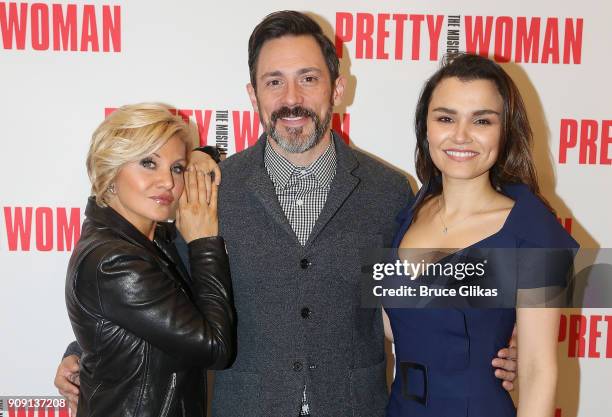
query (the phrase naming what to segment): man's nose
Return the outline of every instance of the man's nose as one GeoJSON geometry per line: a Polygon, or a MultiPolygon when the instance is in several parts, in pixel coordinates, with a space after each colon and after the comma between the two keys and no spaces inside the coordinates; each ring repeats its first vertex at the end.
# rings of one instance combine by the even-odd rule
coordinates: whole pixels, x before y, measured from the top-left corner
{"type": "Polygon", "coordinates": [[[297,105],[301,105],[303,102],[303,98],[301,88],[297,82],[288,82],[283,99],[285,106],[292,107],[297,105]]]}

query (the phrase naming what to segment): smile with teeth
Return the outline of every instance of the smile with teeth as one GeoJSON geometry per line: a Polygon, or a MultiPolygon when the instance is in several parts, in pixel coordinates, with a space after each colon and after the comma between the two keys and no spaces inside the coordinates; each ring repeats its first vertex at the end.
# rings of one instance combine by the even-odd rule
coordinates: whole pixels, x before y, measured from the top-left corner
{"type": "Polygon", "coordinates": [[[283,117],[282,120],[293,121],[295,121],[303,119],[302,115],[297,117],[283,117]]]}
{"type": "Polygon", "coordinates": [[[477,155],[479,154],[477,152],[469,151],[467,151],[445,150],[444,152],[448,155],[452,157],[461,158],[469,158],[477,155]]]}

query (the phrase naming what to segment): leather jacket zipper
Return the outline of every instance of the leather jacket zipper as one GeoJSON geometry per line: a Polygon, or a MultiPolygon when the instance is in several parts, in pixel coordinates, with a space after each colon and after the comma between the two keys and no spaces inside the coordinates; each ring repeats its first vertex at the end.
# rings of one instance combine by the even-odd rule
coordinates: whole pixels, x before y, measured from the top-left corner
{"type": "Polygon", "coordinates": [[[163,405],[161,410],[160,417],[166,417],[169,413],[173,398],[176,386],[176,381],[177,377],[176,373],[172,373],[170,382],[169,387],[166,394],[163,405]]]}

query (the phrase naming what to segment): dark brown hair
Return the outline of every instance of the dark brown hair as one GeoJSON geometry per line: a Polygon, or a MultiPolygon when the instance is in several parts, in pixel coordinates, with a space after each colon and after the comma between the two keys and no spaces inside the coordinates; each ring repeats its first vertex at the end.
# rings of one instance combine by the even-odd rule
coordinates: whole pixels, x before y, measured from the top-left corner
{"type": "Polygon", "coordinates": [[[301,12],[284,10],[272,13],[265,17],[254,29],[249,39],[248,46],[248,61],[251,85],[256,89],[256,80],[257,60],[262,47],[268,40],[280,38],[284,36],[293,36],[308,35],[313,37],[319,46],[324,58],[329,71],[332,84],[335,82],[339,75],[339,60],[336,53],[335,47],[331,40],[324,35],[320,25],[310,17],[301,12]]]}
{"type": "Polygon", "coordinates": [[[527,185],[550,209],[549,205],[540,193],[531,148],[533,137],[524,103],[516,85],[504,70],[495,62],[481,56],[463,53],[457,53],[444,58],[440,69],[429,78],[422,89],[415,112],[415,128],[417,143],[415,151],[415,162],[417,175],[427,193],[423,193],[415,203],[415,212],[420,207],[426,194],[434,196],[442,192],[441,174],[432,161],[428,147],[427,126],[428,109],[433,92],[439,83],[446,78],[457,77],[462,81],[489,80],[494,83],[503,100],[503,107],[501,118],[500,150],[496,161],[489,171],[489,175],[492,186],[498,190],[505,184],[521,183],[527,185]]]}

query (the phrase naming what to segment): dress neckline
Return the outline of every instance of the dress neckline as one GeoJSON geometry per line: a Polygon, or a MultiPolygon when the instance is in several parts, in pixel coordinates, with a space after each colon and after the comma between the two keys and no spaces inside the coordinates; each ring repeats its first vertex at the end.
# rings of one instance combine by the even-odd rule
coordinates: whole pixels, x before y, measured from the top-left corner
{"type": "MultiPolygon", "coordinates": [[[[510,223],[511,218],[515,215],[517,206],[519,203],[517,196],[511,196],[507,193],[502,190],[502,194],[507,197],[512,199],[514,203],[502,225],[497,231],[487,236],[482,239],[448,254],[447,256],[452,256],[460,253],[466,250],[477,248],[486,242],[502,234],[507,228],[510,223]]],[[[412,224],[415,215],[414,211],[411,211],[408,219],[408,225],[405,230],[404,234],[406,233],[412,224]]],[[[401,239],[398,243],[398,249],[402,249],[399,246],[401,239]]]]}

